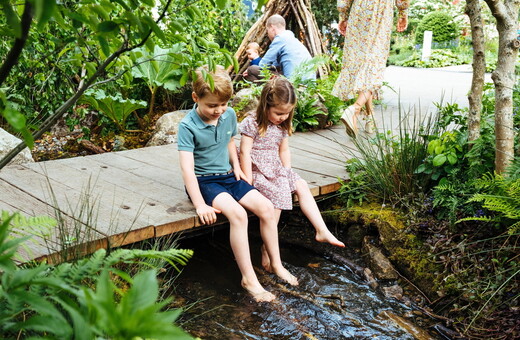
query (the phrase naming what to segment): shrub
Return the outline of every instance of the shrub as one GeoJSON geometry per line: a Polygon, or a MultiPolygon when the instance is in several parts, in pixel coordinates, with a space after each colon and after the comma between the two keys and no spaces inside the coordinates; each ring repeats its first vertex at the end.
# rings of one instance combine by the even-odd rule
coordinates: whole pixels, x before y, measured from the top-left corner
{"type": "Polygon", "coordinates": [[[415,35],[415,43],[420,45],[423,41],[424,31],[433,31],[433,42],[440,43],[444,43],[452,41],[458,38],[458,27],[451,16],[444,12],[431,12],[424,17],[421,21],[417,27],[415,35]]]}

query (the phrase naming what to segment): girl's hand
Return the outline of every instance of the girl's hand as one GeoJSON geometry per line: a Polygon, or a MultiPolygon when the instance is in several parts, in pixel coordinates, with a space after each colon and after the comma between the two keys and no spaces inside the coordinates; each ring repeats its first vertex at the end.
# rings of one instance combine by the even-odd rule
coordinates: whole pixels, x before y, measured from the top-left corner
{"type": "Polygon", "coordinates": [[[403,12],[399,14],[399,16],[397,24],[397,30],[398,32],[402,32],[405,31],[408,25],[408,21],[406,12],[403,12]]]}
{"type": "Polygon", "coordinates": [[[346,32],[347,22],[346,20],[341,20],[338,25],[338,29],[341,35],[345,36],[346,32]]]}
{"type": "Polygon", "coordinates": [[[207,205],[205,205],[198,208],[197,207],[196,212],[201,222],[201,223],[206,225],[215,223],[217,219],[216,213],[221,213],[221,211],[207,205]]]}

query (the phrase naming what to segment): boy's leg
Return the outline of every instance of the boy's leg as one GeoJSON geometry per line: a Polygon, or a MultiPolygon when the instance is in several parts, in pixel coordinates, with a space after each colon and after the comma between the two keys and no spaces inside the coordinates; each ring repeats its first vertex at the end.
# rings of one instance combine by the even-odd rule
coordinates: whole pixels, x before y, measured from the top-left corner
{"type": "MultiPolygon", "coordinates": [[[[262,261],[262,265],[265,270],[269,272],[272,272],[269,255],[266,248],[265,244],[263,244],[261,248],[262,261]]],[[[274,209],[276,224],[277,226],[278,224],[280,219],[281,211],[280,209],[274,209]]]]}
{"type": "Polygon", "coordinates": [[[241,205],[227,193],[220,193],[213,201],[213,207],[220,210],[228,218],[230,225],[230,243],[240,271],[242,275],[242,279],[241,284],[253,297],[257,302],[266,301],[272,301],[276,297],[264,289],[258,280],[252,265],[249,247],[248,236],[248,218],[247,213],[241,205]]]}
{"type": "Polygon", "coordinates": [[[309,220],[316,230],[316,241],[329,243],[336,246],[345,247],[344,243],[340,241],[330,232],[325,223],[315,200],[305,180],[301,179],[296,182],[296,192],[301,209],[304,214],[309,220]]]}
{"type": "Polygon", "coordinates": [[[297,279],[289,272],[284,268],[281,261],[278,240],[278,232],[274,208],[270,200],[261,194],[256,190],[250,190],[238,203],[255,214],[260,219],[260,230],[263,241],[270,260],[270,267],[275,274],[283,280],[292,285],[298,285],[297,279]]]}

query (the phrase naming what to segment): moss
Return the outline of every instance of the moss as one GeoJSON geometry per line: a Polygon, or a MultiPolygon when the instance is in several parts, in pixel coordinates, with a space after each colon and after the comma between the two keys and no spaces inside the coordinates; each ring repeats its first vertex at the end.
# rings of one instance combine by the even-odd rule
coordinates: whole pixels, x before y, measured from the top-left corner
{"type": "Polygon", "coordinates": [[[357,223],[369,227],[374,227],[378,230],[381,243],[390,254],[390,259],[399,271],[416,285],[426,294],[432,298],[437,296],[436,292],[442,289],[443,282],[441,273],[443,268],[429,259],[427,247],[423,243],[417,236],[409,232],[404,218],[398,211],[376,204],[366,204],[361,206],[349,209],[343,209],[336,206],[335,215],[339,222],[343,224],[348,224],[357,223]]]}

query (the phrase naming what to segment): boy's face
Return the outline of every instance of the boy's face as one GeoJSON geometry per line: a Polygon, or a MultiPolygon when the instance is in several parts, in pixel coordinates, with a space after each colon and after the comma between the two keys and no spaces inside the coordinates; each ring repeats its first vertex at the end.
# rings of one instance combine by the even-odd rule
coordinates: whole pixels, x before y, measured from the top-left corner
{"type": "Polygon", "coordinates": [[[257,58],[259,55],[257,51],[258,50],[252,49],[254,48],[250,48],[246,50],[247,56],[249,60],[253,60],[257,58]]]}
{"type": "Polygon", "coordinates": [[[195,103],[197,103],[197,113],[205,123],[217,121],[223,113],[227,110],[228,106],[228,102],[223,100],[215,95],[211,93],[207,94],[203,98],[199,98],[193,91],[192,96],[195,103]]]}

